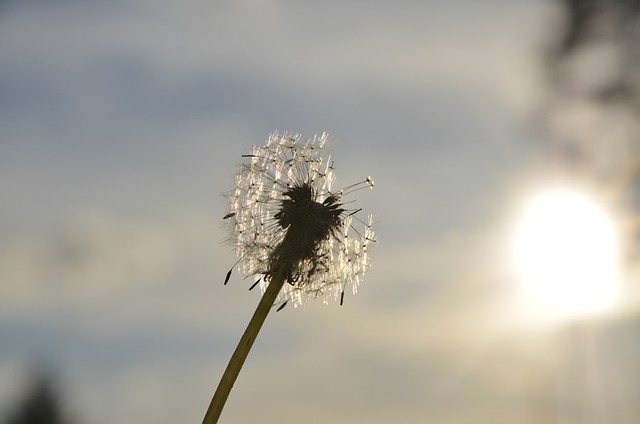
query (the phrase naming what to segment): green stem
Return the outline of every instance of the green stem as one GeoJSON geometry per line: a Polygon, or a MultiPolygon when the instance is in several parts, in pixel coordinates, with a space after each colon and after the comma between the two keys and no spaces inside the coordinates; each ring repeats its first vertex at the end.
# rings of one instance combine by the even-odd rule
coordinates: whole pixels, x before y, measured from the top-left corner
{"type": "Polygon", "coordinates": [[[203,420],[203,424],[216,424],[231,390],[251,348],[284,283],[284,272],[277,272],[273,276],[235,350],[228,364],[217,388],[203,420]]]}

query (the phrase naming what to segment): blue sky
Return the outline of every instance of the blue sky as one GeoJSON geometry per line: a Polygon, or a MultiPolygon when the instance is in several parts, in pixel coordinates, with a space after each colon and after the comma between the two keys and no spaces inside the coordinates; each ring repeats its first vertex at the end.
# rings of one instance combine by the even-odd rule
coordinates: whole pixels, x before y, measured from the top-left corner
{"type": "Polygon", "coordinates": [[[259,298],[237,275],[225,288],[222,278],[235,260],[220,221],[227,208],[222,194],[231,189],[239,156],[277,129],[309,135],[329,131],[339,187],[373,175],[377,189],[358,193],[358,205],[377,216],[379,241],[373,252],[373,266],[357,296],[348,296],[344,306],[312,304],[305,310],[289,308],[269,317],[223,412],[223,422],[512,423],[544,422],[549,413],[570,418],[562,422],[588,422],[593,393],[580,384],[581,379],[605,375],[602,416],[631,423],[640,413],[634,403],[639,387],[625,380],[640,349],[631,339],[632,325],[617,325],[615,331],[591,330],[602,341],[598,374],[566,366],[584,358],[580,328],[533,330],[518,313],[503,245],[519,190],[546,173],[545,150],[530,127],[544,97],[540,53],[554,22],[551,3],[498,1],[402,2],[172,1],[68,2],[6,2],[0,10],[0,248],[0,409],[6,412],[20,395],[31,367],[42,363],[54,370],[70,410],[80,421],[99,424],[199,422],[230,355],[259,298]]]}

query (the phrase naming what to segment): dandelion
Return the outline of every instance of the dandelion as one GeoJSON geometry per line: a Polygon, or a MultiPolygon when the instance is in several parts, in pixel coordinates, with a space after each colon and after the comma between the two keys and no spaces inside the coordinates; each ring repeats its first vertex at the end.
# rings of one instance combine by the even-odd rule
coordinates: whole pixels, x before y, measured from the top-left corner
{"type": "MultiPolygon", "coordinates": [[[[350,209],[345,197],[361,189],[374,187],[371,177],[337,191],[332,188],[335,180],[333,160],[321,157],[328,135],[324,134],[304,141],[301,135],[274,132],[264,145],[253,149],[252,153],[242,156],[249,161],[240,166],[236,179],[236,188],[228,194],[230,210],[223,218],[230,226],[240,268],[245,277],[254,276],[259,278],[250,288],[260,285],[263,296],[226,369],[203,422],[207,424],[216,422],[243,363],[271,307],[277,304],[280,311],[289,301],[297,306],[312,298],[321,298],[325,303],[333,298],[343,303],[345,291],[349,289],[355,293],[369,265],[368,246],[374,240],[373,215],[362,221],[357,215],[362,209],[350,209]]],[[[232,269],[226,274],[225,285],[230,280],[232,269]]]]}
{"type": "Polygon", "coordinates": [[[242,156],[250,159],[250,163],[241,165],[236,181],[236,189],[229,194],[230,212],[226,215],[232,223],[232,232],[244,276],[262,275],[261,287],[264,291],[277,271],[283,268],[286,284],[279,296],[279,302],[291,301],[298,306],[307,298],[322,297],[325,302],[330,298],[342,297],[345,287],[351,287],[354,293],[368,266],[367,246],[373,240],[372,217],[366,222],[360,222],[360,231],[354,225],[355,214],[361,210],[348,210],[343,202],[343,197],[361,188],[373,187],[373,180],[369,177],[340,191],[331,192],[335,177],[331,158],[323,159],[321,155],[328,134],[305,141],[299,136],[274,133],[264,146],[254,148],[253,153],[242,156]]]}

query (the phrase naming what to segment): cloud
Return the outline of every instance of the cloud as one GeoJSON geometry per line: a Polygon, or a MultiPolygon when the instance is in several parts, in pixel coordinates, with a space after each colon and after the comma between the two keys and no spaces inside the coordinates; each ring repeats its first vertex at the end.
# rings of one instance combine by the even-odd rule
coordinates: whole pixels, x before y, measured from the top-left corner
{"type": "Polygon", "coordinates": [[[100,303],[102,299],[142,284],[149,287],[162,278],[175,266],[176,254],[170,235],[152,228],[127,228],[109,221],[99,216],[93,216],[82,221],[77,221],[67,228],[60,228],[57,232],[6,241],[0,249],[0,278],[3,282],[0,292],[5,316],[11,311],[17,312],[24,308],[34,313],[40,308],[44,312],[46,305],[83,305],[90,308],[100,303]]]}

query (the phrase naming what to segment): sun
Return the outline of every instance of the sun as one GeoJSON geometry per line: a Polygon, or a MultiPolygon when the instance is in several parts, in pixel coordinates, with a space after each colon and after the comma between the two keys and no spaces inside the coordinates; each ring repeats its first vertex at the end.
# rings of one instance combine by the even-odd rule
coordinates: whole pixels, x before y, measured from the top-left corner
{"type": "Polygon", "coordinates": [[[616,229],[612,219],[594,200],[578,191],[562,188],[542,192],[532,197],[525,207],[516,227],[513,250],[515,268],[530,295],[543,312],[551,316],[573,317],[597,314],[610,308],[615,299],[618,276],[619,249],[616,229]]]}

